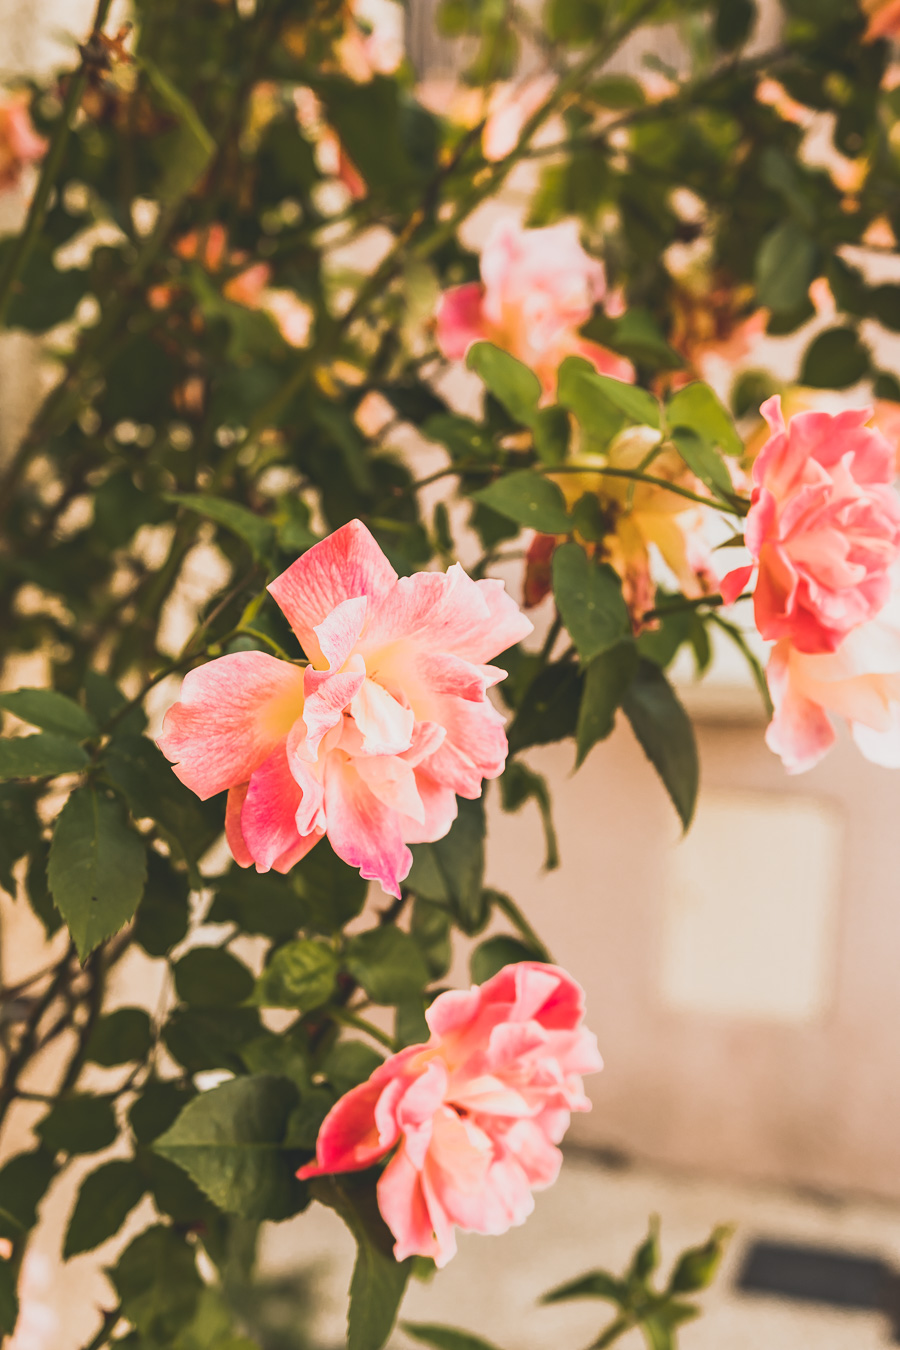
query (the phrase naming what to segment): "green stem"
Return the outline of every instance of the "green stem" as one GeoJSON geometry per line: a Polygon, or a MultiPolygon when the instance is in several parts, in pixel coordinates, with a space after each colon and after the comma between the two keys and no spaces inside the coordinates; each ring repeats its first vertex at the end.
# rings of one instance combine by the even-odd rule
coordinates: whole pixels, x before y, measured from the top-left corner
{"type": "Polygon", "coordinates": [[[511,898],[499,891],[495,896],[494,901],[496,905],[510,920],[518,930],[529,946],[533,947],[542,961],[552,963],[553,959],[549,951],[520,909],[511,898]]]}
{"type": "Polygon", "coordinates": [[[732,504],[710,497],[695,493],[668,480],[636,470],[613,467],[593,466],[563,465],[540,471],[549,476],[561,473],[584,474],[594,473],[606,476],[647,483],[664,489],[687,499],[729,514],[746,515],[750,508],[750,501],[735,497],[732,504]]]}
{"type": "Polygon", "coordinates": [[[605,1330],[597,1340],[593,1342],[589,1350],[604,1350],[633,1328],[634,1324],[632,1317],[622,1315],[614,1320],[605,1330]]]}
{"type": "Polygon", "coordinates": [[[749,646],[744,635],[738,626],[726,620],[714,610],[709,613],[709,619],[725,632],[742,654],[747,662],[760,693],[764,706],[769,717],[773,715],[774,709],[766,678],[765,672],[760,662],[749,646]]]}
{"type": "Polygon", "coordinates": [[[233,636],[245,635],[264,644],[277,656],[286,661],[291,661],[289,654],[273,639],[264,633],[252,627],[244,626],[234,630],[233,636]]]}
{"type": "Polygon", "coordinates": [[[539,665],[541,669],[545,666],[551,657],[553,648],[562,629],[562,621],[561,616],[557,613],[551,625],[539,654],[539,665]]]}
{"type": "Polygon", "coordinates": [[[0,278],[0,326],[4,321],[15,283],[24,268],[37,241],[46,213],[48,202],[63,161],[73,121],[87,86],[89,73],[89,58],[86,54],[86,49],[101,30],[111,6],[111,0],[98,0],[95,16],[86,47],[82,49],[81,63],[71,79],[61,114],[51,142],[29,210],[25,225],[18,238],[0,278]]]}
{"type": "Polygon", "coordinates": [[[396,1053],[398,1046],[394,1038],[376,1026],[349,1009],[336,1006],[328,1007],[327,1014],[333,1021],[361,1031],[370,1036],[388,1049],[392,1053],[396,1053]]]}

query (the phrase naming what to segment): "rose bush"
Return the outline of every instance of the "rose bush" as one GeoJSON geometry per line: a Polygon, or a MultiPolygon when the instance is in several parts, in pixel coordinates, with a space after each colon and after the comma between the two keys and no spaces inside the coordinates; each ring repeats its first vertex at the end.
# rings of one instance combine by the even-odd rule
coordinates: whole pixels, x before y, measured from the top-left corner
{"type": "MultiPolygon", "coordinates": [[[[35,1230],[60,1212],[53,1190],[92,1153],[61,1239],[62,1260],[93,1252],[110,1280],[86,1346],[250,1350],[274,1339],[254,1252],[260,1231],[322,1202],[342,1215],[360,1248],[347,1321],[349,1350],[382,1350],[409,1279],[450,1258],[456,1229],[495,1234],[522,1220],[557,1170],[569,1112],[587,1106],[580,1078],[600,1065],[574,978],[557,967],[515,899],[485,882],[486,795],[540,812],[548,867],[558,864],[551,789],[527,759],[532,747],[572,740],[577,765],[618,726],[632,728],[686,829],[695,811],[700,774],[693,731],[671,670],[686,650],[702,674],[721,633],[745,654],[773,713],[767,741],[791,772],[812,768],[846,719],[864,756],[897,765],[900,647],[892,615],[900,526],[895,484],[900,376],[883,333],[900,331],[898,289],[869,264],[896,248],[898,104],[894,4],[783,0],[778,42],[758,44],[754,0],[548,0],[543,11],[443,0],[437,17],[461,75],[444,88],[403,43],[404,11],[391,0],[300,6],[293,0],[134,0],[132,27],[110,28],[110,0],[101,0],[64,69],[13,85],[0,104],[0,316],[37,368],[23,426],[0,427],[0,887],[47,935],[40,961],[5,951],[0,1026],[0,1335],[59,1341],[35,1273],[35,1230]],[[651,50],[669,24],[681,38],[675,62],[623,75],[619,52],[651,50]],[[719,546],[747,549],[720,588],[719,546]],[[750,587],[755,617],[726,607],[750,587]],[[148,968],[159,999],[139,993],[148,968]]],[[[670,1346],[715,1269],[726,1234],[684,1254],[660,1288],[655,1229],[622,1277],[595,1271],[586,1283],[614,1306],[598,1345],[639,1330],[654,1350],[670,1346]]],[[[425,1344],[467,1345],[466,1332],[408,1327],[425,1344]]],[[[602,1114],[603,1078],[587,1084],[602,1114]]]]}

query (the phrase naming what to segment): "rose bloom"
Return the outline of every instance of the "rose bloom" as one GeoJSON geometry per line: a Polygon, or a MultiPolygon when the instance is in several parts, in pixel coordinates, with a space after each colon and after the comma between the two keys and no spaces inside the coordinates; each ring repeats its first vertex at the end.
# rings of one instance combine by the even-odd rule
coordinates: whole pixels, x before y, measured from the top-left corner
{"type": "Polygon", "coordinates": [[[891,38],[900,37],[900,0],[862,0],[862,9],[869,21],[863,40],[869,42],[882,38],[891,38]]]}
{"type": "Polygon", "coordinates": [[[349,0],[346,12],[346,27],[335,48],[339,64],[344,73],[357,83],[367,83],[377,74],[392,75],[402,62],[404,53],[403,8],[393,0],[349,0]]]}
{"type": "Polygon", "coordinates": [[[601,263],[587,254],[580,243],[577,222],[571,221],[539,229],[526,229],[506,219],[496,224],[481,253],[481,282],[467,283],[444,292],[437,311],[437,342],[444,356],[451,360],[463,359],[471,343],[486,339],[513,355],[536,372],[547,395],[553,392],[559,365],[568,354],[584,356],[600,372],[631,383],[636,375],[630,362],[605,348],[578,336],[578,331],[605,293],[605,273],[601,263]]]}
{"type": "MultiPolygon", "coordinates": [[[[637,631],[642,627],[642,616],[653,607],[655,591],[651,551],[654,547],[686,596],[696,599],[719,588],[709,544],[704,532],[704,510],[661,486],[589,472],[592,467],[638,468],[661,439],[661,433],[650,426],[629,427],[613,439],[605,455],[581,454],[570,463],[584,466],[585,472],[547,475],[561,488],[569,511],[586,492],[599,496],[602,514],[610,520],[611,529],[599,546],[600,557],[611,564],[623,580],[623,593],[637,631]]],[[[526,607],[537,603],[552,589],[551,558],[557,542],[556,537],[536,534],[528,551],[524,592],[526,607]]],[[[674,449],[662,450],[647,468],[647,472],[695,492],[703,488],[674,449]]],[[[596,547],[584,541],[589,551],[596,547]]]]}
{"type": "Polygon", "coordinates": [[[814,654],[800,652],[786,639],[779,641],[772,652],[766,674],[775,710],[766,737],[767,745],[782,758],[789,773],[800,773],[814,766],[834,743],[835,733],[830,714],[845,718],[850,723],[854,741],[867,759],[885,767],[900,768],[900,629],[877,619],[851,631],[836,651],[814,654]]]}
{"type": "Polygon", "coordinates": [[[502,84],[494,87],[489,103],[487,118],[482,135],[482,148],[485,158],[491,162],[498,162],[506,158],[516,146],[525,124],[546,101],[555,85],[556,78],[551,74],[537,76],[516,85],[502,84]]]}
{"type": "Polygon", "coordinates": [[[30,100],[27,94],[6,95],[0,102],[0,192],[17,186],[27,165],[40,161],[46,152],[49,143],[35,132],[29,112],[30,100]]]}
{"type": "Polygon", "coordinates": [[[311,661],[306,667],[259,652],[229,653],[187,674],[179,701],[167,712],[159,744],[181,780],[204,800],[227,789],[226,835],[237,864],[287,873],[326,833],[337,855],[396,897],[413,861],[407,844],[442,839],[457,814],[456,795],[479,798],[484,779],[500,776],[508,752],[502,717],[487,698],[487,689],[506,676],[503,670],[485,663],[533,629],[499,580],[472,581],[457,563],[446,573],[419,573],[400,579],[364,524],[354,520],[309,550],[268,587],[311,661]]]}
{"type": "MultiPolygon", "coordinates": [[[[762,410],[772,434],[753,464],[753,503],[745,523],[745,542],[760,571],[754,596],[756,625],[765,639],[789,638],[797,651],[809,653],[834,651],[853,628],[873,617],[885,605],[891,590],[889,571],[900,555],[900,500],[893,488],[894,458],[892,447],[880,432],[865,425],[872,410],[846,410],[834,415],[818,411],[798,413],[785,425],[779,396],[765,402],[762,410]]],[[[751,565],[731,572],[720,584],[726,603],[741,593],[753,570],[751,565]]]]}
{"type": "MultiPolygon", "coordinates": [[[[813,410],[817,411],[838,412],[846,408],[846,398],[838,392],[811,388],[797,385],[788,387],[781,392],[782,413],[786,422],[798,413],[813,410]]],[[[872,401],[869,423],[887,439],[894,453],[895,473],[900,475],[900,403],[887,399],[876,399],[872,401]]],[[[750,434],[745,443],[746,456],[752,463],[771,435],[764,419],[760,418],[758,425],[750,434]]]]}
{"type": "Polygon", "coordinates": [[[590,1110],[580,1076],[602,1068],[595,1037],[583,1026],[584,992],[566,972],[554,966],[526,961],[506,967],[482,986],[439,994],[426,1013],[431,1039],[388,1058],[367,1081],[340,1098],[323,1122],[317,1141],[317,1161],[299,1170],[300,1178],[369,1168],[396,1148],[377,1185],[378,1205],[394,1236],[397,1261],[412,1255],[431,1257],[442,1268],[456,1252],[455,1228],[496,1236],[523,1222],[534,1208],[533,1191],[553,1184],[563,1161],[557,1145],[568,1127],[571,1110],[590,1110]]]}

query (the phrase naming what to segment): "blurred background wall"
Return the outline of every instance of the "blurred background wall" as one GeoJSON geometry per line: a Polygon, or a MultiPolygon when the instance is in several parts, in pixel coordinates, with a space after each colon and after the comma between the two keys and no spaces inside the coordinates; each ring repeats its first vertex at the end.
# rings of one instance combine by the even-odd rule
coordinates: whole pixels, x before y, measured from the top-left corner
{"type": "MultiPolygon", "coordinates": [[[[574,749],[566,745],[531,754],[531,762],[550,779],[562,856],[561,869],[544,875],[541,832],[534,815],[503,816],[492,801],[488,881],[516,895],[557,958],[583,982],[608,1067],[591,1085],[596,1109],[576,1122],[573,1138],[593,1148],[719,1175],[761,1178],[829,1191],[857,1190],[900,1199],[900,776],[868,764],[844,741],[815,772],[790,780],[762,742],[764,723],[757,696],[733,665],[720,660],[703,686],[683,689],[698,721],[704,787],[694,829],[685,841],[656,778],[624,724],[573,777],[574,749]]],[[[0,70],[4,75],[45,71],[61,60],[89,21],[92,0],[0,0],[0,70]]],[[[8,453],[38,389],[33,347],[17,334],[0,338],[0,455],[8,453]]],[[[3,976],[7,981],[42,961],[28,912],[4,899],[0,904],[3,976]]],[[[410,48],[419,73],[452,71],[454,53],[430,33],[431,0],[415,0],[408,25],[410,48]]],[[[767,6],[756,41],[767,42],[777,31],[777,5],[767,6]]],[[[678,59],[670,34],[654,37],[657,52],[678,59]]],[[[149,970],[133,974],[155,999],[157,983],[149,970]]],[[[641,53],[633,49],[622,61],[636,69],[641,53]]],[[[3,225],[14,225],[15,203],[3,225]]]]}

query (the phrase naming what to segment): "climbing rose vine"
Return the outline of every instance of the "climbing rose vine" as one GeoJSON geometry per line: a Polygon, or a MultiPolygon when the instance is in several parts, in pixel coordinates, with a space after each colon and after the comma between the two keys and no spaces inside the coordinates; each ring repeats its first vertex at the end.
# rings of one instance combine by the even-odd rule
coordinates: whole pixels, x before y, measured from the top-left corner
{"type": "MultiPolygon", "coordinates": [[[[569,1121],[576,1143],[607,1141],[611,1104],[595,1041],[619,1014],[588,941],[572,943],[564,971],[536,929],[489,823],[507,810],[512,848],[538,830],[547,868],[567,865],[538,749],[563,742],[573,764],[616,775],[605,741],[635,735],[684,831],[692,826],[701,774],[684,682],[714,677],[724,643],[738,649],[786,772],[813,771],[846,723],[863,757],[900,767],[900,566],[898,288],[880,269],[897,249],[900,10],[894,0],[781,0],[777,40],[769,46],[753,0],[547,0],[540,13],[476,0],[438,5],[439,71],[417,55],[424,11],[388,1],[134,0],[121,28],[98,0],[91,21],[47,76],[11,71],[0,99],[0,313],[6,402],[0,413],[0,956],[0,1333],[17,1350],[58,1350],[63,1277],[45,1253],[94,1264],[61,1322],[84,1322],[84,1347],[261,1348],[282,1334],[283,1312],[256,1260],[262,1226],[336,1210],[359,1248],[348,1306],[349,1350],[383,1350],[410,1280],[427,1277],[474,1233],[499,1235],[525,1219],[559,1171],[569,1121]]],[[[594,1344],[636,1334],[670,1348],[714,1274],[727,1234],[719,1228],[660,1279],[656,1224],[622,1273],[597,1270],[550,1293],[552,1303],[588,1290],[612,1305],[594,1344]]],[[[583,772],[572,781],[595,842],[604,915],[630,897],[602,868],[609,826],[583,772]]],[[[451,1350],[481,1342],[479,1332],[411,1323],[409,1336],[451,1350]]],[[[647,1092],[634,1064],[614,1063],[615,1093],[647,1092]]],[[[570,933],[595,896],[559,889],[570,933]]],[[[292,1313],[301,1336],[316,1289],[292,1313]]]]}

